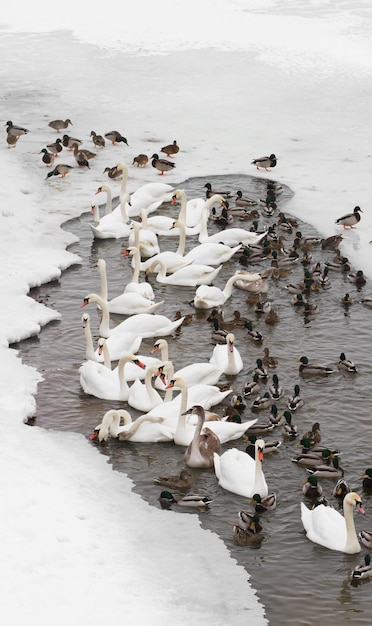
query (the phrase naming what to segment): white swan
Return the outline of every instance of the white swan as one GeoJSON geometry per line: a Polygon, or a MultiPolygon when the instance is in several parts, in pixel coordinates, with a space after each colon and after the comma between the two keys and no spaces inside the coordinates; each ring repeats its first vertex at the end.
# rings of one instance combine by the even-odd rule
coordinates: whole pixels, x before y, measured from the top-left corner
{"type": "Polygon", "coordinates": [[[209,265],[213,266],[222,264],[231,259],[235,253],[241,250],[241,245],[231,247],[221,243],[205,243],[194,246],[185,254],[186,242],[186,235],[184,222],[179,218],[174,222],[174,226],[178,228],[179,232],[179,244],[178,251],[184,255],[184,259],[189,263],[203,263],[206,259],[209,265]]]}
{"type": "MultiPolygon", "coordinates": [[[[143,220],[143,226],[137,222],[132,222],[132,229],[128,239],[128,245],[137,247],[139,249],[141,257],[149,258],[160,252],[157,236],[155,233],[146,228],[146,220],[143,220]]],[[[141,210],[141,215],[144,215],[144,209],[141,210]]]]}
{"type": "Polygon", "coordinates": [[[107,275],[106,268],[106,263],[104,259],[98,259],[97,264],[100,276],[101,292],[100,297],[107,302],[107,305],[109,312],[121,315],[129,315],[141,313],[154,313],[164,302],[164,300],[156,303],[139,293],[128,291],[108,301],[107,275]]]}
{"type": "MultiPolygon", "coordinates": [[[[140,209],[145,209],[148,214],[154,212],[164,202],[170,202],[175,190],[171,185],[164,183],[146,183],[140,187],[131,194],[131,206],[129,212],[129,216],[131,217],[140,215],[140,209]]],[[[117,163],[117,169],[125,172],[126,166],[122,163],[117,163]]]]}
{"type": "MultiPolygon", "coordinates": [[[[199,234],[200,230],[200,224],[203,210],[209,199],[207,201],[203,198],[196,198],[187,200],[187,197],[184,189],[176,189],[173,194],[172,203],[173,205],[179,199],[181,203],[181,207],[178,219],[182,219],[185,224],[186,228],[192,229],[195,227],[198,229],[190,232],[186,231],[189,234],[199,234]]],[[[217,200],[215,200],[207,205],[210,209],[212,205],[217,200]]]]}
{"type": "Polygon", "coordinates": [[[354,505],[360,513],[364,514],[361,497],[355,492],[350,492],[344,497],[343,504],[344,517],[332,507],[321,504],[310,511],[303,502],[301,505],[301,519],[306,535],[308,539],[327,548],[350,554],[358,553],[361,549],[355,529],[353,513],[354,505]]]}
{"type": "Polygon", "coordinates": [[[185,267],[183,267],[168,275],[166,273],[167,268],[165,262],[162,260],[157,259],[146,269],[146,273],[149,274],[156,271],[156,268],[160,268],[156,276],[157,282],[164,284],[195,287],[197,285],[210,285],[215,279],[223,267],[222,263],[218,268],[209,265],[193,263],[185,267]]]}
{"type": "Polygon", "coordinates": [[[163,399],[152,385],[151,383],[153,374],[157,372],[159,366],[155,365],[147,368],[144,383],[141,382],[140,378],[136,378],[129,390],[128,403],[130,406],[138,411],[146,413],[155,407],[163,404],[163,399]]]}
{"type": "Polygon", "coordinates": [[[195,468],[209,468],[214,466],[214,453],[220,454],[221,450],[221,444],[218,436],[209,428],[205,426],[203,435],[201,432],[204,425],[205,417],[204,409],[199,405],[195,405],[191,411],[198,416],[198,422],[195,428],[194,434],[191,442],[184,453],[184,459],[187,466],[195,468]]]}
{"type": "MultiPolygon", "coordinates": [[[[96,212],[94,216],[94,223],[90,224],[94,237],[100,239],[111,239],[124,238],[128,237],[132,230],[131,225],[131,221],[128,216],[127,209],[127,204],[130,203],[130,198],[129,194],[125,194],[120,203],[119,209],[120,213],[112,212],[103,216],[97,224],[96,219],[96,212]]],[[[103,185],[97,190],[96,194],[106,190],[107,197],[110,201],[111,205],[111,190],[107,185],[103,185]]]]}
{"type": "Polygon", "coordinates": [[[131,354],[127,354],[120,359],[116,370],[111,370],[103,364],[90,360],[83,363],[79,369],[81,386],[84,392],[89,395],[104,399],[111,400],[127,401],[129,394],[129,387],[125,378],[124,369],[125,364],[130,360],[134,362],[140,367],[146,367],[141,362],[136,355],[131,354]]]}
{"type": "Polygon", "coordinates": [[[93,440],[98,437],[98,441],[107,441],[109,437],[118,438],[123,441],[130,441],[142,443],[161,442],[173,441],[173,434],[171,430],[163,425],[163,420],[161,417],[141,416],[134,421],[128,411],[123,409],[119,410],[113,409],[109,409],[103,417],[102,421],[95,429],[90,438],[93,440]],[[121,426],[121,420],[125,422],[121,426]]]}
{"type": "MultiPolygon", "coordinates": [[[[134,381],[138,378],[142,380],[146,378],[148,368],[154,368],[158,369],[162,362],[157,358],[145,355],[136,354],[137,357],[145,367],[139,369],[136,364],[129,361],[124,365],[124,375],[127,382],[134,381]]],[[[113,360],[110,353],[108,345],[107,346],[109,340],[104,338],[99,338],[97,351],[99,358],[103,356],[104,366],[111,368],[111,363],[113,360]]],[[[117,373],[118,366],[112,370],[117,373]]],[[[164,389],[164,382],[162,385],[162,389],[164,389]]]]}
{"type": "Polygon", "coordinates": [[[263,439],[257,439],[255,443],[255,460],[253,460],[249,454],[236,448],[232,448],[224,452],[221,456],[217,454],[214,455],[214,463],[215,473],[220,486],[226,490],[251,499],[255,493],[259,494],[262,498],[268,496],[268,487],[263,473],[262,466],[264,455],[263,450],[265,445],[263,439]]]}
{"type": "Polygon", "coordinates": [[[244,280],[244,276],[252,274],[243,270],[238,270],[234,273],[240,278],[234,282],[238,289],[252,293],[260,294],[267,293],[268,289],[268,279],[269,275],[260,274],[260,278],[255,281],[250,281],[244,280]]]}
{"type": "Polygon", "coordinates": [[[238,349],[234,346],[235,337],[233,333],[228,333],[226,337],[226,344],[216,344],[211,355],[209,362],[221,369],[224,374],[229,375],[237,375],[243,368],[243,361],[238,349]]]}
{"type": "MultiPolygon", "coordinates": [[[[188,388],[199,384],[216,385],[223,372],[222,369],[213,363],[209,362],[191,363],[175,371],[172,361],[170,361],[164,356],[168,353],[168,349],[164,350],[162,349],[161,354],[162,366],[165,371],[166,375],[169,380],[176,378],[183,378],[188,388]]],[[[160,346],[164,343],[168,343],[163,338],[154,344],[160,346]]],[[[155,387],[159,389],[163,389],[161,381],[155,384],[155,387]]]]}
{"type": "Polygon", "coordinates": [[[228,228],[208,236],[207,224],[208,218],[208,210],[205,206],[202,213],[200,234],[198,239],[200,243],[204,243],[221,242],[231,247],[236,246],[240,244],[247,245],[257,244],[266,237],[267,233],[265,232],[259,235],[255,233],[242,228],[228,228]]]}
{"type": "MultiPolygon", "coordinates": [[[[183,322],[184,316],[173,322],[163,315],[146,313],[136,314],[132,315],[112,329],[110,327],[110,314],[106,302],[98,294],[92,293],[86,296],[83,301],[82,307],[94,302],[100,306],[102,314],[99,330],[100,336],[107,338],[112,336],[116,337],[122,333],[132,333],[144,338],[171,335],[183,322]]],[[[110,350],[111,358],[114,359],[110,345],[110,350]]]]}
{"type": "Polygon", "coordinates": [[[140,294],[146,298],[153,300],[155,299],[155,295],[152,287],[150,283],[146,282],[139,282],[140,266],[141,260],[140,253],[138,248],[134,246],[129,246],[121,256],[131,256],[134,261],[134,269],[131,281],[127,283],[124,289],[124,293],[132,292],[140,294]]]}
{"type": "MultiPolygon", "coordinates": [[[[207,285],[200,285],[197,289],[193,301],[195,308],[205,309],[214,308],[223,305],[231,296],[234,283],[243,277],[240,275],[232,275],[227,281],[224,288],[222,290],[218,287],[207,285]]],[[[260,279],[260,273],[255,273],[253,274],[244,276],[244,280],[251,281],[256,281],[260,279]]]]}

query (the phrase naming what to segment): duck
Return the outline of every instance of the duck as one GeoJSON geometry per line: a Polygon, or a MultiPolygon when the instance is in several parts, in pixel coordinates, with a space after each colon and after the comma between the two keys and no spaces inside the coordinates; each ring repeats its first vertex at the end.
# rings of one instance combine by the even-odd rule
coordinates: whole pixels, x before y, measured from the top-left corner
{"type": "MultiPolygon", "coordinates": [[[[195,308],[204,309],[214,308],[224,304],[231,297],[234,283],[238,280],[242,278],[242,275],[234,274],[227,280],[223,289],[210,285],[200,285],[196,290],[194,298],[192,302],[195,308]]],[[[244,280],[253,282],[260,280],[261,276],[258,272],[253,274],[244,274],[244,280]]]]}
{"type": "Polygon", "coordinates": [[[302,231],[296,231],[294,240],[294,244],[296,248],[300,248],[303,252],[307,252],[312,251],[314,247],[319,246],[321,242],[321,238],[316,236],[303,236],[302,231]]]}
{"type": "Polygon", "coordinates": [[[270,392],[265,392],[262,396],[258,396],[253,402],[251,406],[252,411],[260,411],[265,410],[271,408],[272,403],[272,399],[269,393],[270,392]]]}
{"type": "Polygon", "coordinates": [[[262,359],[258,358],[257,360],[256,358],[256,365],[252,372],[252,375],[257,374],[260,380],[267,380],[268,376],[268,372],[266,368],[263,363],[262,359]]]}
{"type": "Polygon", "coordinates": [[[226,207],[222,208],[220,215],[217,215],[215,207],[212,207],[211,214],[211,218],[210,218],[213,223],[224,228],[232,224],[234,220],[232,215],[228,213],[227,206],[227,201],[226,203],[226,207]]]}
{"type": "Polygon", "coordinates": [[[320,443],[321,439],[320,429],[320,425],[319,422],[315,422],[312,426],[310,430],[305,433],[302,437],[302,441],[303,440],[309,441],[310,447],[312,447],[320,443]]]}
{"type": "Polygon", "coordinates": [[[330,450],[324,449],[322,452],[314,451],[310,448],[309,448],[299,454],[291,459],[292,462],[302,467],[308,468],[315,467],[319,466],[321,464],[330,465],[332,460],[333,456],[330,450]]]}
{"type": "Polygon", "coordinates": [[[242,395],[240,394],[235,394],[231,397],[230,402],[230,406],[236,411],[241,414],[247,408],[247,404],[242,395]]]}
{"type": "Polygon", "coordinates": [[[205,512],[208,508],[211,503],[213,503],[213,499],[208,496],[205,496],[201,494],[189,494],[179,499],[175,499],[171,492],[167,491],[162,491],[158,499],[162,508],[166,509],[170,509],[173,503],[178,505],[178,506],[197,509],[200,512],[205,512]]]}
{"type": "Polygon", "coordinates": [[[326,238],[322,238],[320,243],[323,250],[327,249],[330,250],[337,250],[343,239],[342,235],[340,234],[335,234],[337,235],[333,235],[326,238]]]}
{"type": "Polygon", "coordinates": [[[46,146],[49,151],[56,157],[63,149],[62,140],[59,138],[57,138],[55,142],[51,143],[46,146]]]}
{"type": "Polygon", "coordinates": [[[249,212],[247,209],[243,209],[238,207],[229,207],[229,212],[234,215],[238,216],[239,221],[249,221],[258,220],[260,216],[259,212],[255,209],[251,209],[249,212]]]}
{"type": "Polygon", "coordinates": [[[362,304],[368,308],[371,308],[372,306],[372,298],[370,297],[365,297],[360,300],[360,301],[362,304]]]}
{"type": "Polygon", "coordinates": [[[251,546],[256,548],[260,547],[263,540],[263,536],[262,535],[252,531],[251,529],[244,529],[238,524],[233,526],[233,540],[236,545],[244,547],[245,546],[251,546]]]}
{"type": "Polygon", "coordinates": [[[351,577],[353,580],[366,579],[372,578],[372,573],[371,558],[369,554],[364,556],[364,564],[355,566],[351,573],[351,577]]]}
{"type": "Polygon", "coordinates": [[[226,344],[227,338],[228,333],[229,335],[229,331],[225,329],[221,328],[220,320],[216,319],[213,322],[213,328],[212,332],[211,339],[213,343],[222,344],[226,344]]]}
{"type": "Polygon", "coordinates": [[[182,317],[178,320],[174,321],[169,320],[166,316],[150,313],[133,314],[112,329],[110,329],[110,313],[105,300],[101,298],[98,294],[90,293],[84,298],[81,306],[83,307],[95,302],[99,305],[102,314],[99,329],[100,336],[106,338],[114,335],[118,338],[121,333],[126,332],[133,333],[144,338],[148,338],[156,336],[166,336],[172,334],[182,323],[182,317]]]}
{"type": "Polygon", "coordinates": [[[359,223],[361,218],[360,213],[364,211],[358,206],[356,206],[353,211],[354,212],[346,214],[335,220],[336,225],[342,225],[343,229],[352,228],[357,224],[359,223]]]}
{"type": "Polygon", "coordinates": [[[270,351],[268,347],[265,347],[263,351],[262,362],[263,365],[271,369],[275,369],[278,365],[279,361],[278,357],[271,355],[270,356],[270,351]]]}
{"type": "Polygon", "coordinates": [[[277,497],[275,493],[270,493],[266,497],[262,497],[258,494],[254,494],[252,498],[255,503],[255,513],[261,514],[268,511],[272,511],[276,509],[277,503],[277,497]]]}
{"type": "Polygon", "coordinates": [[[228,333],[226,340],[226,345],[221,345],[217,344],[214,348],[211,356],[209,362],[214,364],[221,369],[224,374],[230,376],[236,376],[243,368],[243,361],[239,351],[235,346],[235,335],[232,333],[228,333]]]}
{"type": "Polygon", "coordinates": [[[217,277],[223,266],[221,263],[217,268],[209,265],[194,263],[176,270],[172,273],[167,275],[166,272],[167,268],[165,262],[161,259],[156,259],[153,264],[147,267],[146,272],[147,276],[160,267],[156,275],[156,282],[167,285],[188,286],[193,287],[197,285],[210,285],[217,277]]]}
{"type": "Polygon", "coordinates": [[[359,287],[363,286],[367,283],[363,270],[358,270],[358,271],[348,274],[348,280],[353,284],[359,287]]]}
{"type": "Polygon", "coordinates": [[[133,160],[132,165],[136,165],[138,167],[142,167],[142,168],[146,166],[149,160],[148,156],[146,154],[142,154],[142,153],[134,157],[133,160]]]}
{"type": "Polygon", "coordinates": [[[66,164],[59,163],[53,170],[48,173],[46,179],[47,179],[53,176],[61,176],[61,178],[64,178],[74,169],[73,166],[66,164]]]}
{"type": "Polygon", "coordinates": [[[348,309],[348,307],[354,304],[354,300],[350,295],[348,291],[345,295],[340,298],[340,304],[346,308],[344,309],[348,309]]]}
{"type": "Polygon", "coordinates": [[[299,370],[300,374],[305,375],[328,375],[334,373],[335,369],[330,366],[330,365],[318,363],[310,363],[307,357],[303,356],[296,362],[300,362],[299,370]]]}
{"type": "Polygon", "coordinates": [[[309,468],[306,470],[318,477],[327,478],[333,479],[343,477],[344,472],[343,468],[339,464],[338,457],[334,457],[330,465],[326,464],[321,464],[312,468],[309,468]]]}
{"type": "Polygon", "coordinates": [[[236,193],[235,204],[238,207],[256,206],[258,205],[258,201],[249,197],[243,195],[242,191],[238,190],[236,193]]]}
{"type": "Polygon", "coordinates": [[[63,146],[67,148],[70,151],[74,150],[75,146],[76,143],[78,146],[82,144],[82,140],[70,136],[66,134],[64,134],[62,138],[62,142],[63,146]]]}
{"type": "Polygon", "coordinates": [[[55,160],[55,157],[53,153],[49,152],[47,148],[43,148],[40,152],[40,154],[44,155],[42,157],[42,162],[46,164],[45,165],[49,167],[53,165],[55,160]]]}
{"type": "Polygon", "coordinates": [[[263,528],[258,514],[257,512],[251,513],[242,510],[238,511],[238,515],[239,521],[238,523],[240,528],[244,530],[249,530],[253,534],[257,534],[261,532],[263,528]]]}
{"type": "Polygon", "coordinates": [[[330,261],[326,261],[326,265],[329,269],[329,270],[341,273],[345,273],[350,272],[351,268],[351,266],[347,257],[341,257],[336,260],[330,261]]]}
{"type": "Polygon", "coordinates": [[[265,477],[262,470],[264,441],[263,439],[257,439],[255,445],[256,450],[255,461],[243,451],[233,448],[226,450],[222,455],[214,454],[214,466],[215,472],[219,485],[226,490],[251,499],[256,492],[262,497],[268,496],[268,488],[265,477]]]}
{"type": "Polygon", "coordinates": [[[191,443],[189,444],[184,453],[184,460],[187,466],[200,469],[209,468],[214,466],[214,461],[213,457],[214,453],[221,454],[221,443],[219,437],[209,428],[205,426],[203,433],[201,432],[205,424],[205,413],[204,408],[200,405],[195,405],[191,410],[193,414],[197,415],[198,420],[191,443]]]}
{"type": "Polygon", "coordinates": [[[293,424],[292,421],[292,415],[290,411],[286,410],[283,414],[285,421],[282,428],[283,428],[283,435],[291,439],[295,438],[299,436],[298,427],[298,426],[293,424]]]}
{"type": "Polygon", "coordinates": [[[265,323],[269,325],[273,325],[279,323],[281,318],[280,319],[280,315],[278,312],[275,308],[271,308],[265,315],[264,320],[265,323]]]}
{"type": "MultiPolygon", "coordinates": [[[[264,455],[269,454],[273,454],[271,453],[277,452],[282,442],[278,440],[273,440],[269,441],[265,438],[265,445],[263,451],[264,455]]],[[[255,443],[258,437],[254,434],[251,434],[248,430],[248,440],[249,442],[244,451],[253,458],[255,458],[255,443]]]]}
{"type": "Polygon", "coordinates": [[[205,189],[206,187],[206,198],[208,199],[212,197],[214,195],[219,195],[224,197],[224,199],[230,198],[232,194],[229,191],[225,190],[220,190],[212,188],[212,187],[211,183],[207,182],[204,186],[205,189]]]}
{"type": "Polygon", "coordinates": [[[101,424],[98,425],[90,437],[91,440],[98,438],[99,442],[103,441],[107,441],[109,437],[116,438],[121,441],[129,441],[139,443],[146,443],[169,442],[173,440],[173,435],[170,429],[163,425],[164,418],[142,415],[133,421],[129,411],[122,409],[119,410],[111,409],[104,414],[101,424]],[[121,426],[121,421],[125,422],[121,426]]]}
{"type": "Polygon", "coordinates": [[[335,486],[332,491],[332,495],[336,498],[342,501],[346,495],[346,494],[350,492],[351,490],[344,478],[340,478],[337,482],[335,486]]]}
{"type": "Polygon", "coordinates": [[[367,468],[363,474],[362,473],[363,481],[363,489],[366,491],[371,491],[372,489],[372,468],[367,468]]]}
{"type": "Polygon", "coordinates": [[[160,152],[165,153],[168,158],[174,156],[172,155],[178,154],[180,148],[179,147],[176,140],[173,141],[173,142],[161,148],[160,152]]]}
{"type": "Polygon", "coordinates": [[[104,175],[106,172],[108,176],[111,179],[116,180],[120,180],[122,177],[122,172],[118,169],[116,165],[111,167],[107,166],[103,171],[104,175]]]}
{"type": "Polygon", "coordinates": [[[255,165],[257,170],[261,169],[265,169],[265,171],[270,171],[269,167],[270,168],[274,168],[277,164],[277,160],[276,156],[273,153],[269,156],[265,156],[253,159],[250,163],[255,165]]]}
{"type": "Polygon", "coordinates": [[[343,515],[331,507],[320,505],[311,510],[301,501],[301,519],[307,538],[311,541],[329,549],[340,551],[349,554],[359,553],[361,549],[355,529],[353,514],[353,508],[356,507],[359,512],[365,514],[360,496],[355,492],[350,492],[345,497],[343,503],[343,515]]]}
{"type": "Polygon", "coordinates": [[[287,404],[288,409],[292,412],[297,410],[303,406],[304,405],[304,401],[302,397],[300,395],[300,386],[296,383],[294,387],[293,393],[292,395],[288,397],[287,404]]]}
{"type": "Polygon", "coordinates": [[[230,330],[238,328],[241,329],[246,327],[246,323],[250,321],[249,319],[244,316],[243,316],[239,310],[234,310],[232,316],[233,314],[233,317],[227,320],[223,318],[223,326],[230,330]]]}
{"type": "Polygon", "coordinates": [[[90,132],[90,136],[94,145],[99,148],[101,148],[105,147],[106,144],[105,139],[102,135],[98,134],[94,131],[93,130],[90,132]]]}
{"type": "Polygon", "coordinates": [[[344,371],[355,373],[358,371],[356,366],[354,362],[350,359],[346,359],[346,355],[343,351],[340,355],[339,360],[337,364],[338,368],[344,371]]]}
{"type": "Polygon", "coordinates": [[[253,329],[253,326],[251,321],[247,321],[244,325],[247,331],[247,337],[248,337],[255,342],[262,342],[263,340],[263,336],[261,332],[257,330],[253,329]]]}
{"type": "Polygon", "coordinates": [[[372,549],[372,532],[364,530],[363,530],[359,532],[359,537],[360,539],[362,544],[369,549],[372,549]]]}
{"type": "Polygon", "coordinates": [[[78,164],[81,162],[88,161],[96,157],[98,155],[97,154],[87,149],[84,149],[75,144],[73,151],[73,153],[74,157],[78,164]]]}
{"type": "Polygon", "coordinates": [[[273,403],[270,410],[269,419],[270,422],[273,427],[274,428],[282,424],[283,422],[283,415],[279,414],[278,408],[276,404],[274,403],[273,403]]]}
{"type": "Polygon", "coordinates": [[[136,355],[128,353],[121,357],[116,372],[102,364],[95,361],[87,361],[82,364],[79,369],[80,379],[80,384],[83,390],[87,395],[91,395],[101,399],[112,400],[127,401],[129,394],[129,388],[124,371],[125,364],[130,361],[134,363],[139,367],[144,368],[146,367],[139,359],[136,355]]]}
{"type": "Polygon", "coordinates": [[[261,391],[261,388],[259,382],[259,377],[257,373],[255,373],[251,381],[247,381],[244,386],[243,389],[243,394],[246,398],[248,396],[259,395],[261,391]]]}
{"type": "Polygon", "coordinates": [[[272,377],[272,382],[269,386],[268,390],[271,397],[273,401],[277,402],[284,394],[284,390],[282,386],[280,385],[279,380],[279,379],[276,373],[272,377]]]}
{"type": "Polygon", "coordinates": [[[303,484],[302,490],[304,497],[310,500],[317,500],[322,497],[323,489],[319,483],[316,476],[311,475],[308,478],[304,485],[303,484]]]}
{"type": "Polygon", "coordinates": [[[18,138],[23,135],[27,134],[30,131],[24,127],[18,125],[14,125],[12,121],[7,121],[5,125],[6,127],[7,125],[7,135],[12,137],[16,137],[18,138]]]}
{"type": "Polygon", "coordinates": [[[180,475],[160,476],[154,478],[154,483],[159,484],[165,486],[169,489],[185,490],[189,490],[192,485],[192,475],[188,469],[182,469],[179,474],[180,475]]]}
{"type": "Polygon", "coordinates": [[[106,132],[104,136],[104,137],[110,141],[111,141],[112,145],[116,145],[119,143],[124,143],[129,146],[127,139],[118,131],[114,130],[106,132]]]}
{"type": "Polygon", "coordinates": [[[159,158],[158,154],[154,153],[151,158],[152,159],[151,163],[153,167],[159,171],[161,173],[158,175],[164,175],[164,172],[167,172],[172,170],[176,167],[175,163],[172,162],[165,159],[163,159],[159,158]]]}
{"type": "Polygon", "coordinates": [[[7,136],[6,140],[8,145],[8,148],[16,147],[16,145],[20,137],[21,136],[12,135],[8,133],[7,136]]]}
{"type": "Polygon", "coordinates": [[[66,118],[65,120],[58,119],[50,121],[47,125],[58,132],[62,132],[60,130],[67,129],[69,125],[73,125],[70,119],[66,118]]]}

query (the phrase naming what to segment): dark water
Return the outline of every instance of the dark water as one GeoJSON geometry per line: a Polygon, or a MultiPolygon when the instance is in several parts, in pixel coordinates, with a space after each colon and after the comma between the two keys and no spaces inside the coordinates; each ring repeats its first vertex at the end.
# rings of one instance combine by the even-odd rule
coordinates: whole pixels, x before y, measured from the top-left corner
{"type": "MultiPolygon", "coordinates": [[[[251,319],[264,336],[263,345],[255,345],[247,338],[245,330],[235,330],[236,343],[245,364],[243,372],[229,380],[235,393],[240,393],[265,345],[280,359],[276,372],[286,393],[277,405],[282,411],[295,384],[299,383],[305,404],[293,417],[302,434],[317,420],[321,423],[322,442],[342,450],[341,462],[350,487],[361,492],[367,514],[365,518],[356,515],[356,530],[372,528],[370,518],[372,510],[371,496],[362,493],[360,474],[372,464],[370,434],[371,380],[370,333],[372,312],[359,303],[363,294],[369,294],[368,285],[360,292],[338,273],[330,272],[331,286],[329,290],[310,296],[319,306],[319,312],[308,320],[290,303],[292,296],[284,288],[287,283],[301,280],[304,267],[299,263],[290,276],[270,281],[268,297],[280,314],[280,324],[268,326],[246,302],[246,293],[235,288],[232,297],[224,307],[225,318],[230,319],[235,308],[251,319]],[[357,362],[359,372],[355,375],[336,373],[326,378],[303,379],[299,377],[297,359],[303,355],[324,362],[336,361],[342,351],[357,362]],[[340,306],[339,298],[347,292],[354,297],[356,303],[347,310],[340,306]]],[[[352,568],[363,560],[364,550],[359,555],[349,556],[316,546],[305,538],[300,519],[300,503],[307,471],[292,464],[291,459],[299,450],[298,443],[284,440],[277,455],[265,457],[264,471],[269,487],[278,497],[277,510],[262,517],[264,540],[259,549],[237,547],[233,542],[231,525],[237,522],[237,511],[252,508],[245,498],[223,491],[218,485],[212,470],[192,470],[195,491],[204,491],[215,499],[209,512],[201,516],[202,523],[222,538],[238,562],[244,565],[272,624],[313,624],[321,622],[328,625],[349,623],[370,624],[370,581],[353,587],[348,576],[352,568]]],[[[45,327],[39,336],[17,344],[25,362],[37,367],[45,379],[38,387],[36,424],[47,429],[69,430],[83,433],[87,438],[107,410],[121,404],[86,396],[80,388],[78,369],[85,356],[85,343],[81,320],[81,302],[87,293],[100,290],[96,260],[101,257],[106,260],[109,279],[109,299],[120,294],[132,273],[128,259],[120,257],[126,243],[114,240],[92,241],[89,213],[64,225],[81,239],[69,249],[82,257],[82,263],[67,270],[59,280],[33,290],[32,297],[62,312],[62,319],[45,327]]],[[[156,475],[178,473],[183,467],[183,449],[172,444],[136,444],[112,441],[100,446],[101,453],[108,456],[114,468],[129,475],[135,484],[135,490],[154,506],[158,506],[159,487],[152,482],[156,475]]],[[[208,360],[212,352],[211,327],[206,318],[209,312],[193,310],[189,303],[195,289],[157,285],[153,274],[151,280],[158,299],[166,299],[160,312],[172,319],[178,309],[182,314],[195,313],[193,322],[168,339],[170,355],[177,369],[191,362],[208,360]]],[[[251,177],[229,176],[209,179],[212,184],[232,190],[240,189],[254,197],[264,197],[265,181],[251,177]]],[[[194,178],[180,184],[191,197],[203,195],[205,180],[194,178]]],[[[221,287],[240,265],[234,257],[224,267],[215,284],[221,287]]],[[[99,318],[95,306],[89,306],[94,342],[98,337],[99,318]]],[[[315,262],[332,259],[334,253],[317,247],[312,252],[315,262]]],[[[337,506],[331,494],[334,481],[322,479],[324,494],[337,506]]],[[[160,248],[177,248],[177,238],[160,239],[160,248]]],[[[154,339],[142,341],[139,353],[149,355],[154,339]]],[[[285,211],[290,190],[286,189],[280,199],[279,208],[285,211]]],[[[302,222],[298,228],[307,236],[317,234],[302,222]]],[[[247,269],[263,270],[271,264],[269,259],[247,269]]],[[[249,401],[242,420],[255,418],[249,401]]],[[[282,438],[280,426],[267,437],[282,438]]],[[[246,445],[240,440],[227,445],[243,449],[246,445]]],[[[260,218],[260,225],[276,222],[274,218],[260,218]]],[[[179,207],[169,207],[169,213],[176,215],[179,207]]],[[[124,318],[112,315],[112,325],[124,318]]],[[[260,420],[268,418],[265,412],[258,416],[260,420]]],[[[243,225],[236,217],[234,227],[243,225]]],[[[189,238],[187,245],[196,242],[196,238],[189,238]]],[[[218,228],[209,225],[210,233],[218,228]]],[[[286,235],[289,247],[292,236],[286,235]]]]}

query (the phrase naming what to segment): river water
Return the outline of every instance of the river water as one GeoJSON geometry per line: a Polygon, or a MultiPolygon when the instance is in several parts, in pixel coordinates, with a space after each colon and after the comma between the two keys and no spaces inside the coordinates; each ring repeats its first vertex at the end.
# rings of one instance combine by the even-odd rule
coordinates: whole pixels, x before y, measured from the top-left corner
{"type": "MultiPolygon", "coordinates": [[[[240,393],[264,347],[280,359],[276,372],[286,393],[278,403],[279,411],[283,410],[295,384],[299,383],[305,404],[293,417],[302,434],[317,420],[321,425],[322,442],[342,450],[341,463],[350,487],[362,494],[366,517],[355,515],[357,530],[370,528],[371,495],[363,494],[360,474],[372,464],[370,441],[369,409],[371,402],[370,328],[372,311],[359,302],[364,293],[368,294],[368,285],[359,292],[342,273],[330,272],[331,288],[310,297],[319,305],[319,312],[308,320],[293,305],[284,285],[301,279],[304,268],[299,262],[290,276],[270,281],[268,297],[280,314],[281,322],[273,326],[267,325],[246,300],[246,292],[234,288],[233,295],[224,306],[224,317],[229,320],[236,309],[251,319],[264,336],[262,345],[252,344],[244,330],[235,330],[236,343],[244,362],[244,370],[237,376],[229,379],[235,393],[240,393]],[[359,372],[355,375],[336,373],[326,378],[305,379],[299,376],[297,359],[303,355],[322,362],[336,362],[342,351],[357,362],[359,372]],[[354,297],[354,304],[346,310],[338,301],[347,291],[354,297]]],[[[275,511],[261,516],[264,539],[259,549],[237,547],[233,541],[232,525],[237,522],[237,511],[252,508],[246,499],[220,489],[212,470],[192,470],[194,491],[203,491],[215,499],[209,511],[201,516],[203,526],[218,534],[224,541],[235,559],[246,567],[271,624],[347,624],[370,624],[370,583],[350,584],[350,570],[363,559],[363,553],[351,556],[331,551],[309,542],[304,535],[300,519],[301,488],[307,476],[306,470],[293,464],[290,459],[299,451],[298,442],[285,440],[279,427],[267,437],[283,439],[278,453],[265,458],[264,471],[270,491],[277,493],[278,503],[275,511]]],[[[48,324],[39,335],[14,346],[20,350],[24,361],[36,367],[45,378],[38,388],[36,417],[31,421],[43,428],[80,432],[88,438],[108,408],[120,407],[120,403],[101,400],[84,394],[80,386],[78,369],[85,356],[85,342],[81,319],[83,297],[91,292],[99,292],[97,258],[105,258],[108,270],[109,298],[120,294],[132,273],[128,258],[120,256],[126,243],[118,240],[93,240],[89,224],[93,217],[86,213],[64,225],[80,239],[70,249],[82,257],[82,263],[69,268],[60,279],[32,290],[32,297],[62,313],[61,320],[48,324]]],[[[159,487],[152,482],[156,475],[178,473],[184,466],[182,448],[171,444],[136,444],[112,440],[98,447],[108,457],[114,469],[126,473],[134,482],[136,491],[153,506],[158,506],[159,487]]],[[[208,360],[213,349],[207,311],[196,311],[189,305],[195,289],[158,285],[153,274],[151,280],[158,300],[166,301],[158,312],[172,318],[178,309],[183,314],[195,313],[192,322],[168,338],[170,355],[177,369],[191,362],[208,360]]],[[[266,181],[244,176],[208,178],[213,185],[235,191],[239,189],[254,197],[264,197],[266,181]]],[[[178,184],[192,197],[204,195],[205,179],[193,178],[178,184]]],[[[234,256],[223,268],[215,284],[223,287],[226,281],[241,266],[234,256]]],[[[90,313],[94,342],[98,337],[99,318],[95,305],[83,310],[90,313]]],[[[315,261],[325,262],[333,257],[334,252],[316,247],[312,252],[315,261]]],[[[331,494],[334,481],[322,479],[324,494],[338,507],[331,494]]],[[[177,247],[177,237],[160,238],[161,249],[177,247]]],[[[149,355],[154,339],[145,339],[138,354],[149,355]]],[[[284,211],[291,192],[285,188],[278,207],[284,211]]],[[[309,225],[300,222],[299,228],[305,236],[317,235],[309,225]]],[[[248,420],[256,416],[249,400],[242,419],[248,420]]],[[[263,270],[271,264],[268,258],[249,269],[263,270]]],[[[246,444],[239,440],[223,446],[244,449],[246,444]]],[[[277,218],[260,218],[260,225],[272,224],[277,218]]],[[[177,215],[178,207],[166,206],[168,214],[177,215]]],[[[122,320],[121,316],[112,316],[112,325],[122,320]]],[[[194,237],[187,240],[188,247],[197,242],[194,237]]],[[[268,412],[263,412],[258,419],[266,419],[268,412]]],[[[211,225],[208,231],[213,232],[219,228],[211,225]]],[[[287,245],[291,243],[291,235],[286,235],[287,245]]],[[[235,218],[235,226],[243,225],[235,218]]]]}

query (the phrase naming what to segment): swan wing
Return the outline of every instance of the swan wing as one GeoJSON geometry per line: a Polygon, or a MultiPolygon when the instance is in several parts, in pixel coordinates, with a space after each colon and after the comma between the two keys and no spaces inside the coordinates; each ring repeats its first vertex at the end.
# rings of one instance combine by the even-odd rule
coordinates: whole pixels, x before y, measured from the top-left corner
{"type": "Polygon", "coordinates": [[[337,511],[333,508],[325,505],[320,505],[311,510],[303,503],[301,503],[301,520],[307,537],[311,541],[330,549],[343,551],[347,542],[346,526],[344,517],[337,511]]]}

